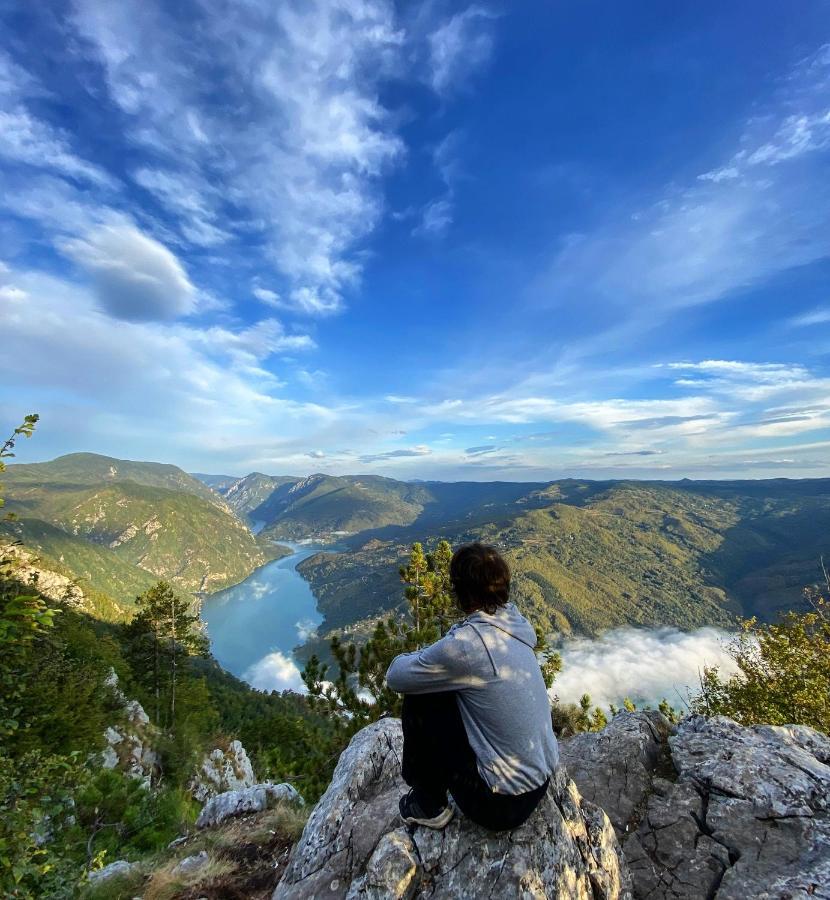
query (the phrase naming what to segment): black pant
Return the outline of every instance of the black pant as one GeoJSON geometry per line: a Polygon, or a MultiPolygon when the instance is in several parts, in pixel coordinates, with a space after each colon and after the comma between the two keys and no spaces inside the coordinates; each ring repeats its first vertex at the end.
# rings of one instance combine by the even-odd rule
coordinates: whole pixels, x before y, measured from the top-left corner
{"type": "Polygon", "coordinates": [[[402,717],[404,743],[402,769],[403,780],[413,789],[422,806],[444,808],[448,790],[464,815],[489,830],[498,831],[514,829],[526,821],[546,792],[548,781],[531,791],[517,795],[494,794],[478,772],[476,757],[470,745],[457,703],[456,692],[404,695],[402,717]]]}

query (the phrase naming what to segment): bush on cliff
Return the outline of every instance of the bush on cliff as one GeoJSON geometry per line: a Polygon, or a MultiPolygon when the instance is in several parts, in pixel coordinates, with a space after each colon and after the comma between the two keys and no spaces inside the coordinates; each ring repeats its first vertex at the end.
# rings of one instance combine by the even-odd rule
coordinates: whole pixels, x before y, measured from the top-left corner
{"type": "Polygon", "coordinates": [[[739,670],[733,675],[724,679],[716,668],[706,668],[701,679],[701,689],[692,704],[695,711],[708,715],[726,715],[745,725],[762,724],[797,724],[809,726],[830,734],[830,605],[815,587],[804,591],[810,607],[807,612],[788,612],[777,624],[763,624],[754,619],[745,620],[738,636],[728,649],[739,670]]]}

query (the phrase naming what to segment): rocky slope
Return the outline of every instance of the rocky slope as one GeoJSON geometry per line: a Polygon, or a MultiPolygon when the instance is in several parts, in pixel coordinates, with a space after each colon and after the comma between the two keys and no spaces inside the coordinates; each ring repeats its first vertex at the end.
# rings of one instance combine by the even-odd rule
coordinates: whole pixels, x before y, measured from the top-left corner
{"type": "Polygon", "coordinates": [[[797,897],[830,898],[830,739],[806,727],[743,727],[726,718],[690,717],[675,728],[658,712],[620,713],[604,731],[579,735],[562,743],[563,763],[539,809],[524,826],[509,833],[487,833],[458,814],[443,832],[399,826],[396,801],[405,788],[400,777],[401,734],[399,721],[387,718],[359,732],[341,757],[330,787],[314,809],[290,859],[272,900],[442,897],[599,898],[635,898],[639,900],[787,900],[797,897]]]}
{"type": "Polygon", "coordinates": [[[125,611],[132,608],[135,597],[147,590],[158,580],[150,573],[122,559],[107,547],[68,533],[48,522],[27,518],[0,522],[0,555],[14,558],[16,577],[25,584],[35,584],[42,593],[53,600],[66,602],[99,618],[111,621],[123,618],[125,611]]]}
{"type": "Polygon", "coordinates": [[[673,730],[659,712],[619,715],[599,734],[581,734],[562,743],[562,759],[583,795],[605,808],[623,844],[636,898],[655,900],[782,900],[797,897],[830,898],[830,738],[809,728],[798,726],[743,728],[727,718],[690,717],[673,730]]]}
{"type": "Polygon", "coordinates": [[[358,733],[341,756],[330,786],[313,811],[274,895],[274,900],[309,900],[313,898],[388,898],[442,897],[447,900],[476,897],[572,898],[576,900],[613,900],[630,897],[628,876],[614,831],[604,812],[584,799],[563,770],[559,770],[539,808],[524,826],[509,833],[491,834],[457,815],[442,832],[399,827],[397,802],[405,788],[400,775],[402,737],[399,719],[384,719],[358,733]]]}

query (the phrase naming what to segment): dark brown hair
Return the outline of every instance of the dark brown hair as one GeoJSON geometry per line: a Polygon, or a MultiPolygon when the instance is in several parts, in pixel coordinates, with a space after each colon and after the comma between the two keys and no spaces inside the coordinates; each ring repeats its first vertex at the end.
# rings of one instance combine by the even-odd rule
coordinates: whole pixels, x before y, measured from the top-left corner
{"type": "Polygon", "coordinates": [[[511,576],[508,565],[496,548],[476,542],[464,545],[454,552],[450,565],[450,579],[453,591],[459,606],[466,614],[481,609],[493,614],[498,606],[503,606],[508,602],[511,576]]]}

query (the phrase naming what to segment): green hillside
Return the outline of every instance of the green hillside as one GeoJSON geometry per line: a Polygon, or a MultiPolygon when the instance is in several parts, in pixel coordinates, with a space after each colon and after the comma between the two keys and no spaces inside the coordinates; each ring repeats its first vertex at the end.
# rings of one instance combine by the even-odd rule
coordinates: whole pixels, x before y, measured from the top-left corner
{"type": "Polygon", "coordinates": [[[290,476],[271,476],[256,472],[235,480],[231,484],[216,488],[231,508],[241,517],[250,517],[251,521],[265,521],[261,517],[253,514],[266,503],[276,490],[284,486],[291,486],[302,479],[290,476]]]}
{"type": "MultiPolygon", "coordinates": [[[[473,482],[449,483],[434,482],[410,483],[374,475],[336,476],[317,474],[304,479],[284,478],[258,507],[245,506],[250,521],[266,522],[265,534],[277,539],[330,538],[334,532],[347,535],[405,528],[416,522],[441,524],[447,521],[462,518],[469,522],[487,521],[520,508],[536,505],[535,494],[548,483],[473,482]]],[[[261,490],[269,477],[255,474],[240,481],[257,478],[257,484],[261,490]]],[[[225,494],[230,504],[235,507],[232,487],[225,494]]]]}
{"type": "Polygon", "coordinates": [[[347,478],[317,474],[293,483],[286,483],[277,488],[263,504],[250,512],[250,519],[268,522],[262,534],[277,539],[325,538],[336,532],[354,533],[390,525],[405,525],[414,521],[431,499],[429,491],[422,486],[372,476],[347,478]]]}
{"type": "Polygon", "coordinates": [[[89,486],[75,482],[62,483],[52,471],[49,480],[38,478],[38,472],[24,471],[30,467],[15,466],[5,478],[7,509],[25,520],[37,519],[107,549],[123,562],[139,567],[157,578],[165,578],[185,590],[212,591],[240,581],[266,559],[251,533],[225,506],[188,492],[144,485],[129,481],[112,481],[100,486],[89,486]]]}
{"type": "Polygon", "coordinates": [[[193,494],[215,504],[222,505],[222,501],[213,490],[201,481],[173,465],[160,463],[123,460],[92,453],[75,453],[65,455],[44,463],[9,465],[3,476],[3,482],[11,493],[15,488],[31,484],[84,485],[98,487],[108,484],[128,481],[150,487],[158,487],[193,494]]]}
{"type": "Polygon", "coordinates": [[[152,586],[158,580],[152,574],[125,561],[109,548],[70,534],[57,527],[36,519],[18,519],[14,521],[0,520],[0,543],[4,539],[19,541],[36,556],[38,567],[66,576],[75,581],[87,599],[84,609],[97,617],[108,620],[120,620],[133,608],[135,597],[152,586]]]}
{"type": "Polygon", "coordinates": [[[675,625],[684,629],[708,624],[729,625],[737,612],[773,620],[781,609],[799,607],[802,587],[820,579],[819,556],[830,556],[830,479],[806,482],[558,482],[532,490],[517,501],[475,505],[462,515],[440,522],[425,512],[411,527],[396,529],[390,539],[352,541],[355,549],[340,555],[319,554],[301,563],[300,571],[310,582],[326,619],[320,631],[345,628],[401,604],[403,595],[396,572],[410,542],[447,538],[454,544],[479,538],[503,548],[513,569],[515,598],[540,625],[555,631],[593,635],[618,625],[675,625]]]}

